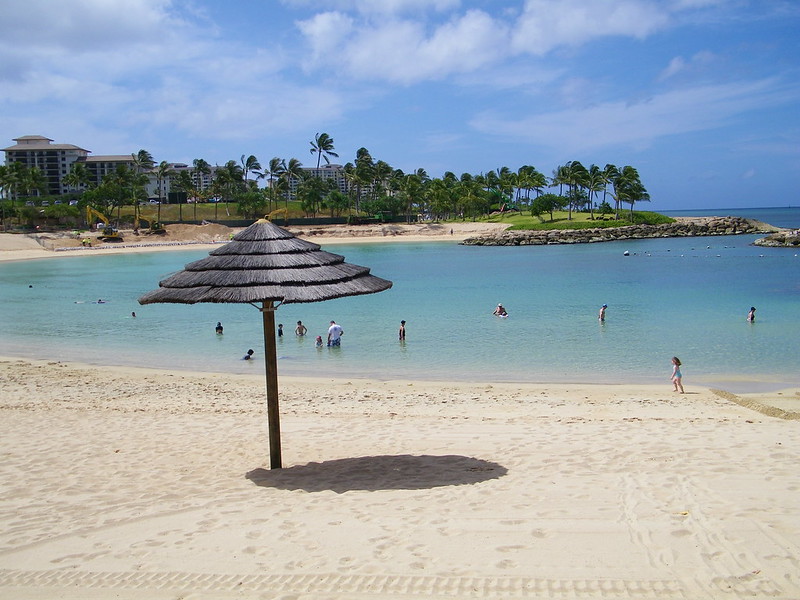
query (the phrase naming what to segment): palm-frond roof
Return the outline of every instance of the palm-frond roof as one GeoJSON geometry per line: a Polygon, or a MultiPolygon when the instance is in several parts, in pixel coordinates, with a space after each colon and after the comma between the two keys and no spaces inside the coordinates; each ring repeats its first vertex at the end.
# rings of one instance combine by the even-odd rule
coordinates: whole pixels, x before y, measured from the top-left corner
{"type": "Polygon", "coordinates": [[[321,250],[319,245],[298,238],[286,230],[266,220],[260,220],[236,235],[229,243],[212,251],[206,258],[187,264],[184,269],[161,281],[158,289],[145,294],[138,299],[141,304],[160,303],[253,303],[260,302],[293,303],[316,302],[342,297],[380,292],[390,288],[393,282],[371,275],[369,268],[346,263],[342,256],[321,250]]]}

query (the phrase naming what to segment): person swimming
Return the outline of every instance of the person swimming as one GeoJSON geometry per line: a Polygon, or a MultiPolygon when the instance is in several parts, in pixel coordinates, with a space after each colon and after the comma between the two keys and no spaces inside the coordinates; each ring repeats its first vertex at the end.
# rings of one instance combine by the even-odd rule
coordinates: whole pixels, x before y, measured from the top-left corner
{"type": "Polygon", "coordinates": [[[501,317],[507,317],[508,315],[507,311],[506,310],[500,302],[497,306],[493,313],[493,315],[501,317]]]}

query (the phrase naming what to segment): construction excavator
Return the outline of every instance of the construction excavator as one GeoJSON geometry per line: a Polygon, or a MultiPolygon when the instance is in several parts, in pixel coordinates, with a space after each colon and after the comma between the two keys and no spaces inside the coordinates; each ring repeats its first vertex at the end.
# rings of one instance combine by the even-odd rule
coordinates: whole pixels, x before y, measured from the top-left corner
{"type": "Polygon", "coordinates": [[[165,229],[156,219],[156,217],[150,217],[142,218],[138,212],[137,213],[134,220],[134,234],[138,235],[141,227],[147,227],[147,234],[162,234],[167,233],[165,229]]]}
{"type": "Polygon", "coordinates": [[[267,220],[271,221],[271,222],[275,220],[275,218],[282,216],[284,220],[284,224],[288,224],[288,210],[285,208],[281,208],[273,211],[266,215],[267,220]]]}
{"type": "MultiPolygon", "coordinates": [[[[103,223],[102,232],[98,237],[98,239],[108,242],[119,242],[123,241],[123,238],[117,229],[111,226],[108,218],[104,215],[90,206],[86,206],[86,218],[87,224],[91,226],[96,219],[103,223]]],[[[101,227],[97,227],[98,231],[101,227]]]]}

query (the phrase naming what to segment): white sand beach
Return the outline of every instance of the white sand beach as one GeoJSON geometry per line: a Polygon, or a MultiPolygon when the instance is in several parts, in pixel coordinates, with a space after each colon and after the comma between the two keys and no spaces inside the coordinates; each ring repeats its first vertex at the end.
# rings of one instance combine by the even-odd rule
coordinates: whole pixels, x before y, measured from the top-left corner
{"type": "MultiPolygon", "coordinates": [[[[0,261],[137,252],[184,250],[189,246],[199,249],[213,249],[216,245],[229,241],[231,235],[240,230],[227,227],[223,225],[209,223],[201,226],[176,224],[167,226],[165,235],[143,235],[135,236],[131,230],[122,230],[123,242],[103,242],[93,234],[89,235],[92,245],[88,247],[82,246],[81,241],[86,235],[77,236],[69,232],[18,234],[0,233],[0,261]]],[[[286,227],[295,235],[322,245],[336,243],[447,241],[457,242],[476,235],[500,231],[508,227],[508,223],[462,222],[458,223],[391,224],[350,226],[344,225],[334,225],[307,227],[286,227]]]]}
{"type": "Polygon", "coordinates": [[[280,379],[284,469],[269,471],[264,384],[261,377],[155,371],[4,358],[0,362],[1,460],[0,472],[0,597],[13,599],[79,598],[166,599],[277,598],[285,599],[468,598],[800,598],[800,516],[797,511],[800,422],[764,405],[776,397],[785,409],[800,406],[798,389],[741,399],[690,386],[682,396],[663,386],[466,384],[399,381],[280,379]]]}

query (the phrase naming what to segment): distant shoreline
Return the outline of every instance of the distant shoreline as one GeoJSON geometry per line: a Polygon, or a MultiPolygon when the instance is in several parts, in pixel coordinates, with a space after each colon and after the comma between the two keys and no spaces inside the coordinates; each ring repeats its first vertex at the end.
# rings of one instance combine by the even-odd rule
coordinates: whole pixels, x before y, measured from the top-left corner
{"type": "MultiPolygon", "coordinates": [[[[289,226],[285,228],[298,237],[318,244],[418,242],[451,242],[469,245],[533,245],[559,243],[585,243],[629,239],[780,232],[781,228],[750,219],[735,217],[703,217],[676,217],[677,224],[658,226],[638,225],[601,229],[530,231],[507,231],[508,223],[467,222],[357,225],[289,226]],[[659,228],[650,231],[646,228],[659,228]]],[[[0,233],[0,262],[69,256],[181,250],[189,248],[212,249],[228,241],[239,229],[211,223],[206,225],[192,225],[176,224],[166,226],[167,232],[164,236],[134,236],[132,230],[122,230],[124,243],[105,243],[92,237],[92,246],[83,246],[80,237],[68,232],[20,234],[0,233]]]]}

